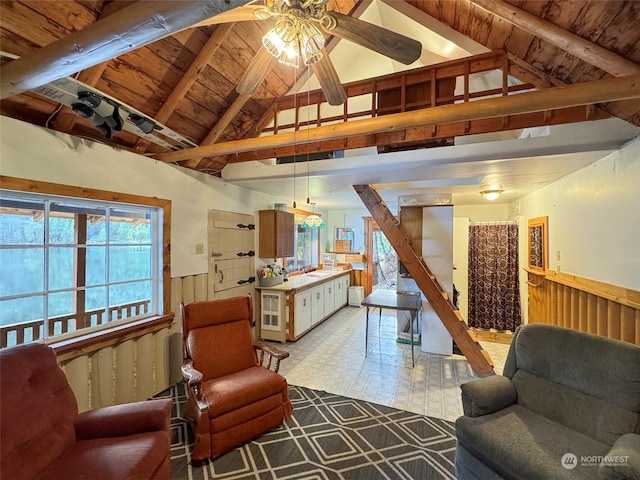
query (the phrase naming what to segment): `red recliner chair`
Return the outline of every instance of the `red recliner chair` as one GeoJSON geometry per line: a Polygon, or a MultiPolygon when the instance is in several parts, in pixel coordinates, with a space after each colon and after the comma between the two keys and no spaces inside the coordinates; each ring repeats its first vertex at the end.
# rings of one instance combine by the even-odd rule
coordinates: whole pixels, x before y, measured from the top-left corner
{"type": "Polygon", "coordinates": [[[216,458],[276,427],[291,416],[292,407],[288,397],[287,381],[277,373],[280,361],[290,355],[268,344],[254,344],[252,333],[252,302],[250,296],[219,300],[203,301],[180,306],[183,324],[184,362],[182,370],[189,387],[189,405],[186,415],[195,422],[194,432],[195,442],[191,455],[192,460],[198,462],[207,458],[216,458]]]}
{"type": "Polygon", "coordinates": [[[172,401],[166,399],[145,401],[114,406],[78,413],[77,401],[64,373],[57,363],[55,352],[46,345],[34,343],[0,350],[0,479],[93,479],[126,480],[170,479],[170,420],[172,401]]]}

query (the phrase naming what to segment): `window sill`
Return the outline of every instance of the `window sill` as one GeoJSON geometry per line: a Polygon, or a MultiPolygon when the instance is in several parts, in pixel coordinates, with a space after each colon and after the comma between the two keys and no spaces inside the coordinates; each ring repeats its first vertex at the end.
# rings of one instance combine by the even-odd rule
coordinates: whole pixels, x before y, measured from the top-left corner
{"type": "Polygon", "coordinates": [[[170,327],[174,319],[174,313],[165,314],[165,315],[150,317],[123,324],[118,325],[108,329],[89,333],[69,339],[55,342],[48,344],[56,353],[58,362],[69,360],[94,352],[103,348],[116,345],[131,339],[135,339],[150,333],[154,333],[166,328],[170,327]]]}

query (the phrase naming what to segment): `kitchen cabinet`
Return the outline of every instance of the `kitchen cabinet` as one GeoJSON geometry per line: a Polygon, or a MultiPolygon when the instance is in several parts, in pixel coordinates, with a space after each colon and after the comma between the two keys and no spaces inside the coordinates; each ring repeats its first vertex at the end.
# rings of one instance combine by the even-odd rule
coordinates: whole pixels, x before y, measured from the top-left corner
{"type": "Polygon", "coordinates": [[[335,309],[335,280],[330,281],[324,284],[324,309],[325,313],[333,312],[335,309]]]}
{"type": "Polygon", "coordinates": [[[288,282],[279,285],[267,287],[256,287],[261,293],[259,297],[261,301],[259,308],[260,312],[259,337],[266,340],[277,340],[283,343],[287,340],[295,341],[338,310],[347,304],[350,279],[350,271],[321,271],[289,278],[288,282]]]}
{"type": "Polygon", "coordinates": [[[312,306],[311,297],[312,293],[311,289],[295,295],[294,314],[294,337],[299,337],[302,333],[311,328],[312,324],[312,306]]]}
{"type": "Polygon", "coordinates": [[[325,318],[324,299],[324,286],[316,286],[311,291],[311,322],[312,326],[316,324],[320,321],[325,318]]]}
{"type": "Polygon", "coordinates": [[[288,212],[279,210],[263,210],[259,212],[259,243],[258,254],[259,258],[281,258],[294,256],[294,215],[288,212]]]}

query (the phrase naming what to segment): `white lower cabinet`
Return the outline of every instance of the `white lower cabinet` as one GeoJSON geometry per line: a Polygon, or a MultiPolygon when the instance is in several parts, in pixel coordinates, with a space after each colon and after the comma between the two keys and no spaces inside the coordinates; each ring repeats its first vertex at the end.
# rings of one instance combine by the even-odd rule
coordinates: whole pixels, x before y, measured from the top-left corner
{"type": "Polygon", "coordinates": [[[321,286],[315,287],[311,290],[311,322],[312,326],[316,324],[320,321],[324,319],[325,315],[324,304],[324,288],[321,284],[321,286]]]}
{"type": "Polygon", "coordinates": [[[328,282],[323,285],[324,291],[324,310],[325,316],[330,315],[335,309],[335,280],[333,280],[328,282]]]}
{"type": "Polygon", "coordinates": [[[283,343],[287,340],[296,340],[316,325],[347,304],[350,280],[349,275],[343,275],[315,285],[309,285],[306,290],[299,288],[284,290],[262,290],[260,296],[261,305],[260,312],[260,338],[267,340],[277,340],[283,343]]]}
{"type": "Polygon", "coordinates": [[[310,290],[295,295],[294,306],[294,335],[296,338],[312,326],[312,306],[311,297],[312,291],[310,290]]]}

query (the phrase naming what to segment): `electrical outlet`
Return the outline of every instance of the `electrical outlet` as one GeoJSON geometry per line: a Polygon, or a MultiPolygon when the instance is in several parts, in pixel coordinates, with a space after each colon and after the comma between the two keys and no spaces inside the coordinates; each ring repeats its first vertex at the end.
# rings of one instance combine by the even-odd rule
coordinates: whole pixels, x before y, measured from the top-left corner
{"type": "Polygon", "coordinates": [[[560,259],[560,250],[557,250],[556,253],[556,260],[559,261],[560,259]]]}
{"type": "Polygon", "coordinates": [[[203,244],[196,244],[195,247],[195,254],[203,254],[204,252],[204,248],[203,244]]]}

